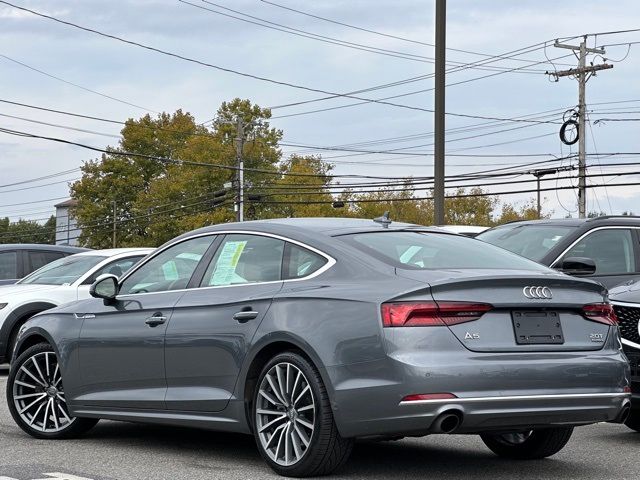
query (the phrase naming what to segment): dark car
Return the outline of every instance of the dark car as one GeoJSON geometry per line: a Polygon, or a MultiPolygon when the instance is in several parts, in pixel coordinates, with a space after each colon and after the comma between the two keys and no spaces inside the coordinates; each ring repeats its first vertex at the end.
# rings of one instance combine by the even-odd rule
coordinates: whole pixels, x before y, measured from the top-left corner
{"type": "Polygon", "coordinates": [[[87,249],[77,247],[41,244],[0,244],[0,285],[11,284],[22,278],[43,266],[55,260],[80,252],[87,251],[87,249]]]}
{"type": "Polygon", "coordinates": [[[640,281],[634,281],[627,284],[619,286],[611,290],[609,295],[617,317],[622,337],[623,348],[629,360],[631,368],[632,412],[626,423],[630,428],[640,432],[640,281]]]}
{"type": "Polygon", "coordinates": [[[590,219],[555,219],[513,222],[496,227],[479,234],[476,238],[501,247],[547,266],[578,276],[595,280],[610,288],[635,279],[640,279],[640,217],[624,216],[603,216],[590,219]]]}
{"type": "Polygon", "coordinates": [[[314,476],[332,472],[347,460],[355,438],[456,433],[477,434],[495,454],[508,458],[537,459],[553,455],[568,443],[574,427],[603,421],[624,422],[630,409],[629,368],[605,289],[596,282],[569,277],[500,248],[435,228],[355,219],[283,219],[218,225],[187,233],[160,247],[119,279],[111,275],[100,276],[90,289],[95,298],[61,306],[30,318],[20,330],[7,383],[8,408],[20,429],[37,438],[53,439],[79,435],[101,419],[171,424],[253,434],[262,457],[278,473],[290,476],[314,476]]]}

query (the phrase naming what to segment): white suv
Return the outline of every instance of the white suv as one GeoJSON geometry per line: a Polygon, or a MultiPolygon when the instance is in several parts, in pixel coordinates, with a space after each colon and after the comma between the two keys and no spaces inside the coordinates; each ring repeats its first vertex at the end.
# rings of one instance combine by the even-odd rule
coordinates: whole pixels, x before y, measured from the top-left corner
{"type": "Polygon", "coordinates": [[[97,276],[106,273],[121,275],[154,249],[147,248],[126,248],[88,251],[62,258],[46,265],[32,273],[15,284],[0,286],[0,364],[9,362],[18,330],[26,320],[36,314],[59,305],[90,297],[89,288],[97,276]]]}

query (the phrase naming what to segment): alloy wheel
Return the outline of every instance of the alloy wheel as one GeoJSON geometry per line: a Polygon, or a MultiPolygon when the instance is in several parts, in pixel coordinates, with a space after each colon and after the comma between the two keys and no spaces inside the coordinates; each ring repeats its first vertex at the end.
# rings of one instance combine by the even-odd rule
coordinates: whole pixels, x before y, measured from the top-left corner
{"type": "Polygon", "coordinates": [[[259,387],[256,409],[256,426],[261,445],[264,450],[273,461],[282,466],[291,466],[297,464],[304,456],[308,450],[315,429],[316,407],[313,393],[308,380],[302,371],[291,363],[283,362],[272,366],[264,376],[259,387]]]}
{"type": "Polygon", "coordinates": [[[73,424],[76,419],[70,416],[65,397],[60,369],[54,352],[39,352],[30,357],[20,366],[13,383],[13,401],[17,412],[23,422],[30,427],[41,432],[48,433],[60,432],[73,424]]]}

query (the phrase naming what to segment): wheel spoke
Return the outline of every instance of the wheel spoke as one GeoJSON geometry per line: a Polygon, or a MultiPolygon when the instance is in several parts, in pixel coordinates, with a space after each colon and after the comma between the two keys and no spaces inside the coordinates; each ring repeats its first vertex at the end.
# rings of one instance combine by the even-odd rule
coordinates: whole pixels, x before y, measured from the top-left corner
{"type": "Polygon", "coordinates": [[[310,390],[310,386],[308,384],[301,392],[295,400],[294,399],[293,406],[295,406],[298,402],[302,397],[303,397],[306,392],[310,390]]]}
{"type": "Polygon", "coordinates": [[[20,395],[13,398],[16,400],[20,400],[28,398],[37,397],[42,397],[43,394],[41,393],[34,393],[32,394],[28,394],[20,395]]]}
{"type": "Polygon", "coordinates": [[[48,420],[48,415],[49,409],[52,399],[49,399],[46,404],[45,410],[44,413],[44,417],[42,426],[42,430],[43,432],[46,431],[46,428],[48,420]]]}
{"type": "Polygon", "coordinates": [[[50,374],[49,360],[48,358],[49,352],[45,352],[45,362],[47,377],[47,379],[50,383],[51,379],[50,374]]]}
{"type": "Polygon", "coordinates": [[[283,379],[283,374],[282,369],[280,366],[276,366],[276,376],[281,397],[287,404],[287,397],[286,386],[283,379]]]}
{"type": "Polygon", "coordinates": [[[65,411],[60,404],[57,404],[58,408],[65,418],[69,424],[72,420],[71,419],[65,411]]]}
{"type": "Polygon", "coordinates": [[[26,406],[22,408],[19,412],[21,414],[28,410],[33,406],[44,399],[47,395],[46,393],[41,393],[38,398],[26,406]]]}
{"type": "Polygon", "coordinates": [[[295,426],[291,428],[289,434],[296,458],[297,459],[299,459],[302,455],[302,447],[300,444],[300,440],[297,433],[295,426]]]}
{"type": "Polygon", "coordinates": [[[284,424],[282,425],[281,425],[276,428],[271,436],[265,446],[265,449],[267,449],[271,446],[273,441],[277,436],[280,430],[285,428],[285,424],[284,424]]]}
{"type": "Polygon", "coordinates": [[[276,406],[280,405],[284,405],[282,403],[274,399],[268,393],[261,389],[259,392],[259,394],[269,401],[271,403],[276,406]]]}
{"type": "Polygon", "coordinates": [[[281,411],[277,410],[261,409],[257,409],[256,413],[257,413],[261,415],[281,415],[284,413],[281,411]]]}
{"type": "Polygon", "coordinates": [[[312,410],[316,407],[312,404],[310,404],[308,405],[297,409],[298,413],[303,412],[308,410],[312,410]]]}
{"type": "Polygon", "coordinates": [[[53,384],[54,387],[57,387],[58,383],[60,382],[62,378],[61,375],[56,379],[57,374],[58,376],[59,370],[59,364],[56,363],[56,365],[53,376],[54,383],[53,384]]]}
{"type": "Polygon", "coordinates": [[[287,418],[287,414],[281,414],[280,416],[275,419],[270,421],[262,426],[259,430],[259,434],[266,430],[273,425],[287,418]]]}
{"type": "Polygon", "coordinates": [[[24,372],[41,386],[46,388],[46,385],[37,378],[24,366],[24,365],[20,367],[20,370],[24,372]]]}
{"type": "Polygon", "coordinates": [[[291,391],[291,398],[293,398],[295,394],[296,390],[299,380],[301,377],[302,373],[298,370],[298,372],[291,391]]]}
{"type": "Polygon", "coordinates": [[[51,405],[51,413],[54,423],[56,430],[59,429],[59,424],[56,412],[55,411],[55,403],[53,398],[50,399],[51,405]]]}
{"type": "Polygon", "coordinates": [[[275,453],[275,456],[276,462],[279,457],[279,454],[282,443],[282,441],[285,435],[284,434],[284,433],[286,429],[286,424],[285,426],[280,432],[278,441],[275,453]]]}
{"type": "Polygon", "coordinates": [[[45,404],[46,403],[41,403],[37,410],[36,411],[28,422],[29,425],[33,425],[33,424],[36,419],[38,414],[42,408],[45,404]]]}
{"type": "Polygon", "coordinates": [[[43,374],[35,358],[36,357],[31,357],[31,360],[36,369],[37,372],[40,377],[41,381],[42,379],[43,384],[47,384],[48,383],[43,374]]]}
{"type": "Polygon", "coordinates": [[[294,427],[297,434],[299,438],[303,443],[306,449],[306,446],[307,448],[310,442],[310,439],[303,430],[302,430],[297,426],[299,425],[295,425],[294,427]]]}
{"type": "Polygon", "coordinates": [[[33,385],[17,380],[15,380],[15,384],[25,387],[35,389],[38,387],[34,385],[33,385]]]}
{"type": "Polygon", "coordinates": [[[313,431],[314,427],[313,424],[310,423],[300,418],[296,418],[296,422],[313,431]]]}
{"type": "Polygon", "coordinates": [[[268,375],[267,373],[266,378],[274,394],[278,400],[282,405],[286,405],[287,404],[278,390],[278,388],[269,373],[268,375]]]}
{"type": "Polygon", "coordinates": [[[284,430],[284,458],[285,464],[289,464],[291,462],[289,461],[290,455],[290,439],[289,435],[290,433],[291,423],[289,422],[286,426],[284,430]]]}

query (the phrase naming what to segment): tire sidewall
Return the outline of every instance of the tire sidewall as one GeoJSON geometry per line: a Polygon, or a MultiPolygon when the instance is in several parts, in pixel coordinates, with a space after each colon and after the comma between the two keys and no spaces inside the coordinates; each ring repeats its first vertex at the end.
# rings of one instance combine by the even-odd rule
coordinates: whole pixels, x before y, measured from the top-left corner
{"type": "Polygon", "coordinates": [[[314,450],[322,434],[324,423],[320,420],[328,413],[332,415],[330,404],[326,399],[326,390],[317,369],[307,360],[299,354],[291,352],[287,352],[276,355],[263,368],[258,378],[253,396],[253,401],[251,410],[253,430],[254,435],[259,452],[268,465],[279,474],[287,476],[297,476],[311,467],[316,460],[314,456],[314,450]],[[282,362],[290,363],[299,368],[305,376],[311,388],[316,407],[314,414],[314,430],[308,447],[302,460],[292,466],[283,466],[273,461],[263,447],[257,431],[256,412],[260,386],[267,372],[275,365],[282,362]]]}

